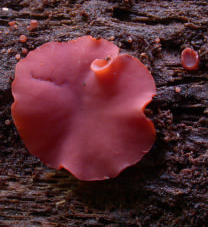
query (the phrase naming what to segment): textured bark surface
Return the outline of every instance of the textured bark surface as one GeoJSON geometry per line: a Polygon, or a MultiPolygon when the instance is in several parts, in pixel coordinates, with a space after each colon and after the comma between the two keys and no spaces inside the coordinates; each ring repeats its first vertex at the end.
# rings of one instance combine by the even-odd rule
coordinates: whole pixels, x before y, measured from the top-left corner
{"type": "Polygon", "coordinates": [[[45,0],[1,0],[0,7],[0,152],[0,226],[125,226],[207,226],[208,220],[208,94],[208,4],[206,0],[190,1],[159,1],[155,0],[137,1],[101,1],[91,0],[87,1],[45,0]],[[127,169],[115,179],[101,182],[81,182],[64,170],[58,171],[47,168],[26,150],[13,124],[10,113],[10,108],[12,101],[10,86],[14,76],[14,70],[16,62],[15,56],[24,47],[32,50],[44,43],[50,41],[66,41],[86,34],[111,40],[121,48],[121,52],[126,52],[140,59],[150,70],[156,82],[157,88],[157,93],[152,102],[146,109],[146,113],[154,122],[157,133],[157,139],[151,151],[136,165],[127,169]],[[200,58],[200,65],[198,71],[188,72],[181,66],[180,57],[181,51],[186,47],[191,47],[198,51],[200,58]],[[38,30],[28,31],[26,27],[30,24],[30,19],[37,19],[39,23],[38,30]],[[18,28],[14,29],[9,28],[8,21],[16,20],[18,28]],[[20,34],[25,34],[28,39],[26,43],[19,43],[20,34]]]}

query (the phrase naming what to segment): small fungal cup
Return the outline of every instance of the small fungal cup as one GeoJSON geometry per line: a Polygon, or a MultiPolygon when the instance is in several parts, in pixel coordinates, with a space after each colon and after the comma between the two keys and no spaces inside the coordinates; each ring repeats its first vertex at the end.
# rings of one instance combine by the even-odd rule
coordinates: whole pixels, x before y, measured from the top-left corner
{"type": "Polygon", "coordinates": [[[182,65],[185,69],[190,71],[193,70],[197,70],[199,66],[199,57],[198,53],[194,50],[190,48],[187,48],[183,50],[181,54],[181,59],[182,65]]]}

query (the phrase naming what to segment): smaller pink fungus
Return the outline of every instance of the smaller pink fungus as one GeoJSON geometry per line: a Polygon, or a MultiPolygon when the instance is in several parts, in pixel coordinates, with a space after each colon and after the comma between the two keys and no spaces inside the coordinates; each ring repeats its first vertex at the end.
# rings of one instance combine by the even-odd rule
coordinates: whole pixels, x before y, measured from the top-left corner
{"type": "Polygon", "coordinates": [[[27,55],[28,51],[28,49],[26,48],[22,48],[21,54],[22,52],[23,55],[27,55]]]}
{"type": "Polygon", "coordinates": [[[194,50],[190,48],[187,48],[183,50],[181,56],[181,61],[184,68],[191,71],[192,70],[197,70],[199,66],[199,57],[198,53],[194,50]]]}
{"type": "Polygon", "coordinates": [[[10,27],[14,27],[16,25],[16,21],[12,21],[8,22],[8,23],[10,27]]]}
{"type": "Polygon", "coordinates": [[[64,168],[81,180],[103,180],[116,177],[122,170],[138,162],[151,148],[155,139],[155,131],[153,123],[144,115],[144,109],[155,94],[156,90],[155,83],[148,69],[137,59],[127,54],[119,54],[119,48],[114,44],[103,39],[96,39],[89,36],[84,36],[66,43],[52,42],[43,45],[35,50],[30,52],[25,59],[20,60],[16,67],[15,76],[12,86],[12,91],[14,98],[14,102],[12,106],[12,116],[15,124],[27,148],[33,155],[37,156],[47,165],[57,169],[64,168]]]}
{"type": "Polygon", "coordinates": [[[34,19],[32,21],[31,19],[30,26],[27,27],[28,30],[33,30],[37,28],[38,26],[38,21],[34,19]]]}
{"type": "Polygon", "coordinates": [[[181,88],[177,86],[175,88],[175,92],[178,93],[182,92],[181,91],[181,88]]]}
{"type": "Polygon", "coordinates": [[[22,35],[19,37],[19,41],[24,43],[25,42],[27,41],[27,37],[24,35],[22,35]]]}
{"type": "Polygon", "coordinates": [[[159,37],[155,39],[155,41],[158,45],[159,44],[161,40],[160,39],[159,37]]]}
{"type": "Polygon", "coordinates": [[[20,54],[16,54],[15,57],[18,62],[21,58],[21,55],[20,54]]]}

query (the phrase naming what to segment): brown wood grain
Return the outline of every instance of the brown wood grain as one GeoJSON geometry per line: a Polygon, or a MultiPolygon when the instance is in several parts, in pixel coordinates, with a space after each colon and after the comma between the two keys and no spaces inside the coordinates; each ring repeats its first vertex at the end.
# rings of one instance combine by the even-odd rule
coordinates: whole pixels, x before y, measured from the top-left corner
{"type": "Polygon", "coordinates": [[[36,0],[32,1],[24,0],[2,0],[0,4],[0,173],[0,226],[106,226],[110,227],[127,226],[206,226],[208,222],[208,105],[208,4],[207,0],[191,1],[158,1],[154,0],[142,1],[98,1],[94,0],[84,1],[36,0]],[[27,151],[16,130],[11,118],[10,109],[12,98],[10,86],[14,76],[16,60],[15,55],[25,47],[32,50],[48,41],[65,41],[88,34],[110,40],[119,46],[122,52],[126,52],[140,59],[150,70],[156,82],[157,88],[157,93],[152,102],[146,109],[146,113],[154,122],[157,133],[157,139],[151,151],[136,165],[127,169],[115,179],[99,182],[81,182],[64,170],[58,171],[47,168],[27,151]],[[186,47],[193,47],[200,55],[200,65],[198,70],[188,72],[181,66],[180,57],[181,51],[186,47]],[[32,19],[36,19],[40,22],[38,29],[31,32],[26,29],[32,19]],[[9,28],[8,21],[16,20],[17,26],[16,30],[9,28]],[[20,43],[18,37],[24,33],[29,40],[25,43],[20,43]]]}

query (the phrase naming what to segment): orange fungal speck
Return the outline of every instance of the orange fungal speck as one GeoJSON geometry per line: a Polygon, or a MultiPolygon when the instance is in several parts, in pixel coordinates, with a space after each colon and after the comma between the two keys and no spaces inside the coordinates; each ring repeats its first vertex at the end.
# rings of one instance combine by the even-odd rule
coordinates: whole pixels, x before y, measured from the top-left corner
{"type": "Polygon", "coordinates": [[[24,56],[25,55],[28,53],[28,49],[27,48],[23,48],[21,52],[24,56]]]}
{"type": "Polygon", "coordinates": [[[176,88],[175,86],[175,91],[176,93],[180,93],[181,92],[181,88],[177,86],[176,88]]]}
{"type": "Polygon", "coordinates": [[[18,62],[21,58],[21,55],[20,54],[16,54],[15,57],[18,62]]]}
{"type": "Polygon", "coordinates": [[[24,43],[25,42],[27,41],[27,37],[24,35],[22,35],[19,37],[19,41],[24,43]]]}
{"type": "Polygon", "coordinates": [[[38,26],[38,21],[36,20],[31,20],[30,25],[31,26],[27,26],[27,29],[31,31],[32,30],[36,29],[38,26]]]}
{"type": "Polygon", "coordinates": [[[182,66],[187,70],[197,70],[199,65],[199,56],[197,52],[191,48],[187,48],[183,50],[181,54],[181,58],[182,66]]]}
{"type": "Polygon", "coordinates": [[[31,20],[30,25],[32,29],[33,29],[37,28],[38,25],[38,21],[36,20],[31,20]]]}
{"type": "Polygon", "coordinates": [[[10,27],[14,27],[16,25],[16,21],[12,21],[8,22],[8,23],[10,27]]]}

